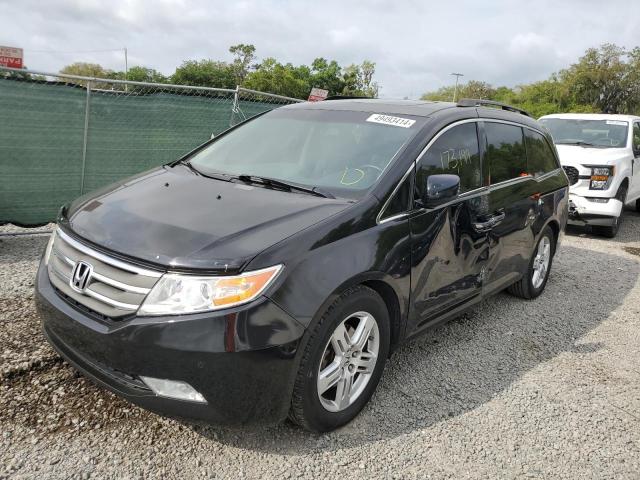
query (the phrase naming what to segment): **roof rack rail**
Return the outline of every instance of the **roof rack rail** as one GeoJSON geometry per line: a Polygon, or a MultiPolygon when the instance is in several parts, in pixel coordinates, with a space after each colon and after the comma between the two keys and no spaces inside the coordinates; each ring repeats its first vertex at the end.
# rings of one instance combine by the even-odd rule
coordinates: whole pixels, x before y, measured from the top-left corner
{"type": "Polygon", "coordinates": [[[476,107],[481,106],[498,107],[504,110],[512,112],[519,113],[526,116],[531,117],[531,115],[526,111],[510,105],[495,101],[479,99],[464,98],[457,101],[457,106],[462,107],[476,107]]]}

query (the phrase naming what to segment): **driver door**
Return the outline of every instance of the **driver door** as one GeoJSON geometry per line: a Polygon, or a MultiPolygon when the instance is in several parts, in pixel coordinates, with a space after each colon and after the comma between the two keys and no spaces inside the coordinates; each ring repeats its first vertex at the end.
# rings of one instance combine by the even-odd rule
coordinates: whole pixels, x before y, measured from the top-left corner
{"type": "Polygon", "coordinates": [[[485,266],[489,257],[489,245],[488,232],[478,228],[479,223],[488,210],[488,193],[484,185],[476,121],[458,124],[443,130],[416,164],[415,196],[414,201],[421,208],[421,193],[425,190],[428,175],[447,173],[458,175],[461,180],[459,197],[453,201],[435,209],[417,208],[410,217],[410,230],[412,251],[411,288],[411,312],[408,329],[410,335],[430,326],[446,315],[480,300],[485,266]]]}

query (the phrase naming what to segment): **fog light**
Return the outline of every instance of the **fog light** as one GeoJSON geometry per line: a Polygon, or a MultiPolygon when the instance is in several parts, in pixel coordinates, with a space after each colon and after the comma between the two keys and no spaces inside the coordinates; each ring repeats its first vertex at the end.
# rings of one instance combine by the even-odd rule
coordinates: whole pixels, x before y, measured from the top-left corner
{"type": "Polygon", "coordinates": [[[151,388],[155,394],[159,396],[177,399],[181,400],[185,400],[203,403],[207,403],[204,397],[186,382],[140,376],[145,384],[151,388]]]}

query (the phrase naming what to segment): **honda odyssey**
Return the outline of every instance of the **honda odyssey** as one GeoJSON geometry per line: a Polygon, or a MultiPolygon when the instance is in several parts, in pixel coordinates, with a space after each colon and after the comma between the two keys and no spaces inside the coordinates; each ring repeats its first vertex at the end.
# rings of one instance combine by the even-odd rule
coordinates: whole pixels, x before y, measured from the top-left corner
{"type": "Polygon", "coordinates": [[[490,295],[504,290],[528,300],[543,293],[568,214],[568,183],[550,136],[525,113],[503,104],[467,99],[457,103],[345,99],[286,106],[258,116],[220,134],[182,158],[84,196],[62,208],[37,274],[37,302],[47,340],[67,361],[96,382],[138,405],[164,414],[219,423],[276,422],[287,418],[312,431],[329,431],[353,419],[370,398],[377,385],[388,357],[402,342],[460,314],[490,295]]]}

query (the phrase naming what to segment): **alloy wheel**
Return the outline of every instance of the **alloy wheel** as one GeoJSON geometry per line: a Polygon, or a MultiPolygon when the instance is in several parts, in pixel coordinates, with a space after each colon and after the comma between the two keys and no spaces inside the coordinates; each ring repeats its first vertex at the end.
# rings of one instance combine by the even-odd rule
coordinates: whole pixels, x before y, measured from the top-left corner
{"type": "Polygon", "coordinates": [[[376,367],[380,345],[380,333],[376,319],[369,312],[359,311],[349,316],[339,323],[326,345],[321,359],[317,379],[317,392],[322,405],[327,411],[336,412],[344,410],[353,404],[365,389],[376,367]]]}
{"type": "Polygon", "coordinates": [[[551,258],[551,242],[548,236],[544,236],[539,243],[533,263],[532,285],[536,289],[540,288],[546,278],[551,258]]]}

